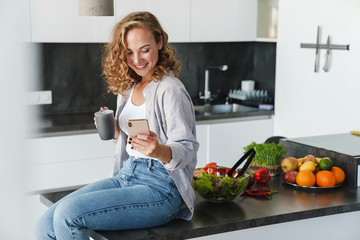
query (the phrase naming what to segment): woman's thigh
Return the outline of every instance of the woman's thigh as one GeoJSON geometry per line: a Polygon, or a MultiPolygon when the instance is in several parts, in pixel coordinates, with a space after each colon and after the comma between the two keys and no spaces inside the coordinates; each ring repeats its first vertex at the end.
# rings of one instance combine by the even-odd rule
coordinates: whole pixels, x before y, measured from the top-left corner
{"type": "Polygon", "coordinates": [[[131,187],[108,189],[89,192],[73,196],[64,200],[56,207],[54,215],[55,227],[59,224],[55,221],[62,221],[67,218],[75,227],[84,227],[95,230],[110,230],[131,229],[149,227],[164,224],[173,219],[178,212],[181,202],[181,197],[160,196],[157,190],[149,186],[141,185],[131,186],[131,187]]]}
{"type": "Polygon", "coordinates": [[[113,180],[114,179],[105,179],[88,185],[75,191],[61,199],[50,207],[45,212],[41,217],[38,222],[37,225],[36,233],[38,234],[38,239],[43,239],[43,235],[49,235],[53,237],[54,238],[55,237],[54,228],[54,213],[58,206],[60,204],[63,202],[76,197],[77,196],[91,192],[95,192],[100,190],[117,188],[119,187],[119,183],[118,182],[113,180]]]}

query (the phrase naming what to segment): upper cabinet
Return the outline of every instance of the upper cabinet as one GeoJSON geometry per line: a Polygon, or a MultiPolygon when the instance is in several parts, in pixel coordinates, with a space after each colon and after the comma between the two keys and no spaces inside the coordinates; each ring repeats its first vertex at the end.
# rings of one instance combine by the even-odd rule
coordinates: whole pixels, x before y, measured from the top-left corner
{"type": "Polygon", "coordinates": [[[277,6],[277,0],[156,0],[114,0],[114,16],[79,16],[78,11],[78,0],[28,0],[30,8],[28,18],[31,25],[26,38],[33,42],[108,42],[111,38],[111,33],[114,26],[118,21],[131,12],[136,11],[148,11],[153,13],[158,18],[164,29],[168,33],[170,42],[224,42],[253,41],[266,38],[269,24],[275,17],[271,14],[278,9],[271,6],[277,6]]]}
{"type": "Polygon", "coordinates": [[[279,8],[278,10],[279,0],[258,0],[257,19],[257,31],[256,36],[257,36],[256,40],[259,41],[264,41],[275,42],[277,38],[278,20],[278,16],[279,8]]]}
{"type": "Polygon", "coordinates": [[[30,0],[30,6],[31,38],[32,42],[109,42],[111,31],[115,22],[115,17],[101,16],[98,17],[78,16],[78,0],[30,0]]]}
{"type": "Polygon", "coordinates": [[[206,42],[249,41],[255,41],[256,37],[257,7],[257,1],[255,0],[191,0],[191,42],[206,42]]]}
{"type": "Polygon", "coordinates": [[[131,12],[136,11],[148,11],[152,13],[157,17],[160,22],[162,26],[169,36],[169,42],[190,42],[190,0],[115,0],[115,9],[116,21],[120,21],[124,17],[131,12]]]}

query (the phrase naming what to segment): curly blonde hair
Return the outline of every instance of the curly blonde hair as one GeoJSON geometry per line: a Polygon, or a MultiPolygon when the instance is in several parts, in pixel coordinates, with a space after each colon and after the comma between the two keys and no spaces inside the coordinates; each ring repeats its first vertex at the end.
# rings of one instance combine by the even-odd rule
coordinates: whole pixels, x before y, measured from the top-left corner
{"type": "Polygon", "coordinates": [[[127,63],[127,55],[126,38],[127,34],[131,29],[138,28],[145,28],[152,32],[156,43],[160,42],[162,37],[163,42],[163,46],[159,52],[159,57],[153,75],[154,79],[160,81],[163,73],[168,74],[169,70],[173,71],[175,76],[178,77],[180,72],[181,64],[175,57],[176,53],[175,49],[172,48],[168,42],[168,35],[162,28],[157,18],[149,12],[132,12],[116,24],[113,30],[113,38],[109,43],[105,45],[102,66],[103,64],[103,73],[108,86],[108,90],[116,95],[119,94],[125,96],[125,92],[131,88],[135,83],[141,80],[141,77],[136,74],[135,71],[130,68],[127,63]]]}

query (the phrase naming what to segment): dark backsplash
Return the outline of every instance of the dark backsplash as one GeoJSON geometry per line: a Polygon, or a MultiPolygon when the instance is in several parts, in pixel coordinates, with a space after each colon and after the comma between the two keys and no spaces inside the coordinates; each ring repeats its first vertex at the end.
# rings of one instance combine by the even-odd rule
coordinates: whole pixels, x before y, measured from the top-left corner
{"type": "MultiPolygon", "coordinates": [[[[242,42],[227,42],[225,43],[177,43],[171,44],[176,48],[178,58],[182,63],[180,79],[185,85],[195,104],[201,103],[198,98],[199,92],[204,90],[205,67],[211,65],[228,65],[228,70],[224,72],[217,70],[210,70],[210,91],[218,96],[214,101],[223,103],[229,90],[241,88],[241,80],[255,79],[255,88],[269,91],[270,96],[274,96],[275,78],[276,43],[242,42]]],[[[52,90],[53,104],[42,106],[44,114],[85,113],[97,111],[100,106],[108,106],[114,110],[116,106],[116,97],[111,93],[107,93],[106,85],[102,77],[101,66],[101,60],[103,44],[95,43],[41,43],[41,71],[40,90],[52,90]]]]}

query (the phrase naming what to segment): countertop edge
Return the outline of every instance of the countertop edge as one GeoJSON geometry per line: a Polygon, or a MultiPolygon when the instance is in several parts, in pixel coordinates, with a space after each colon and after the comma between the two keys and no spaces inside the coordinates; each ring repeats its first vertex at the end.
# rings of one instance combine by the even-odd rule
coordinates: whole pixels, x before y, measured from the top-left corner
{"type": "MultiPolygon", "coordinates": [[[[353,204],[329,207],[319,209],[304,211],[290,213],[258,218],[256,219],[240,221],[241,222],[225,223],[214,226],[210,228],[201,228],[181,231],[169,233],[161,234],[157,233],[143,238],[136,238],[137,240],[172,239],[185,239],[208,236],[209,235],[218,234],[235,231],[248,229],[258,227],[267,226],[275,224],[290,222],[299,220],[303,220],[312,218],[333,215],[343,213],[351,212],[360,210],[360,205],[359,203],[353,204]],[[206,234],[203,232],[206,231],[206,234]]],[[[95,240],[98,239],[104,240],[109,238],[106,237],[107,234],[103,234],[102,231],[92,231],[91,235],[95,240]]]]}
{"type": "MultiPolygon", "coordinates": [[[[360,202],[356,202],[352,203],[348,203],[302,211],[298,211],[266,216],[232,222],[227,222],[214,225],[211,228],[207,227],[192,229],[186,229],[189,222],[183,220],[179,220],[168,227],[173,230],[170,232],[164,232],[158,231],[158,228],[141,229],[138,231],[145,231],[148,235],[145,237],[138,237],[133,239],[151,240],[149,239],[184,239],[200,237],[209,235],[222,233],[259,227],[272,225],[274,224],[290,222],[298,220],[303,220],[312,218],[332,215],[356,211],[360,211],[360,202]],[[174,231],[173,226],[179,226],[179,231],[174,231]]],[[[53,204],[54,200],[60,196],[65,196],[73,190],[66,190],[68,191],[57,192],[55,197],[54,193],[42,194],[40,196],[40,201],[45,205],[49,207],[53,204]]],[[[118,239],[108,232],[98,231],[91,231],[90,234],[95,239],[118,239]]],[[[346,187],[343,190],[352,192],[353,194],[360,190],[358,188],[354,189],[346,187]]],[[[126,232],[123,236],[127,236],[126,232]]]]}
{"type": "MultiPolygon", "coordinates": [[[[305,211],[296,212],[265,217],[262,217],[257,219],[245,220],[240,222],[226,223],[215,226],[211,228],[207,228],[207,234],[205,235],[203,233],[204,229],[197,229],[186,232],[192,232],[189,234],[185,233],[181,234],[181,239],[186,238],[193,238],[222,233],[247,229],[257,227],[267,226],[275,224],[290,222],[299,220],[303,220],[313,218],[327,216],[349,212],[360,211],[360,203],[356,203],[354,204],[328,207],[324,208],[305,211]],[[200,231],[201,233],[196,234],[196,231],[200,231]]],[[[173,234],[168,234],[163,237],[169,237],[173,239],[172,237],[176,237],[177,234],[173,236],[173,234]]],[[[146,240],[155,239],[152,237],[147,238],[141,238],[141,240],[146,240]]]]}

